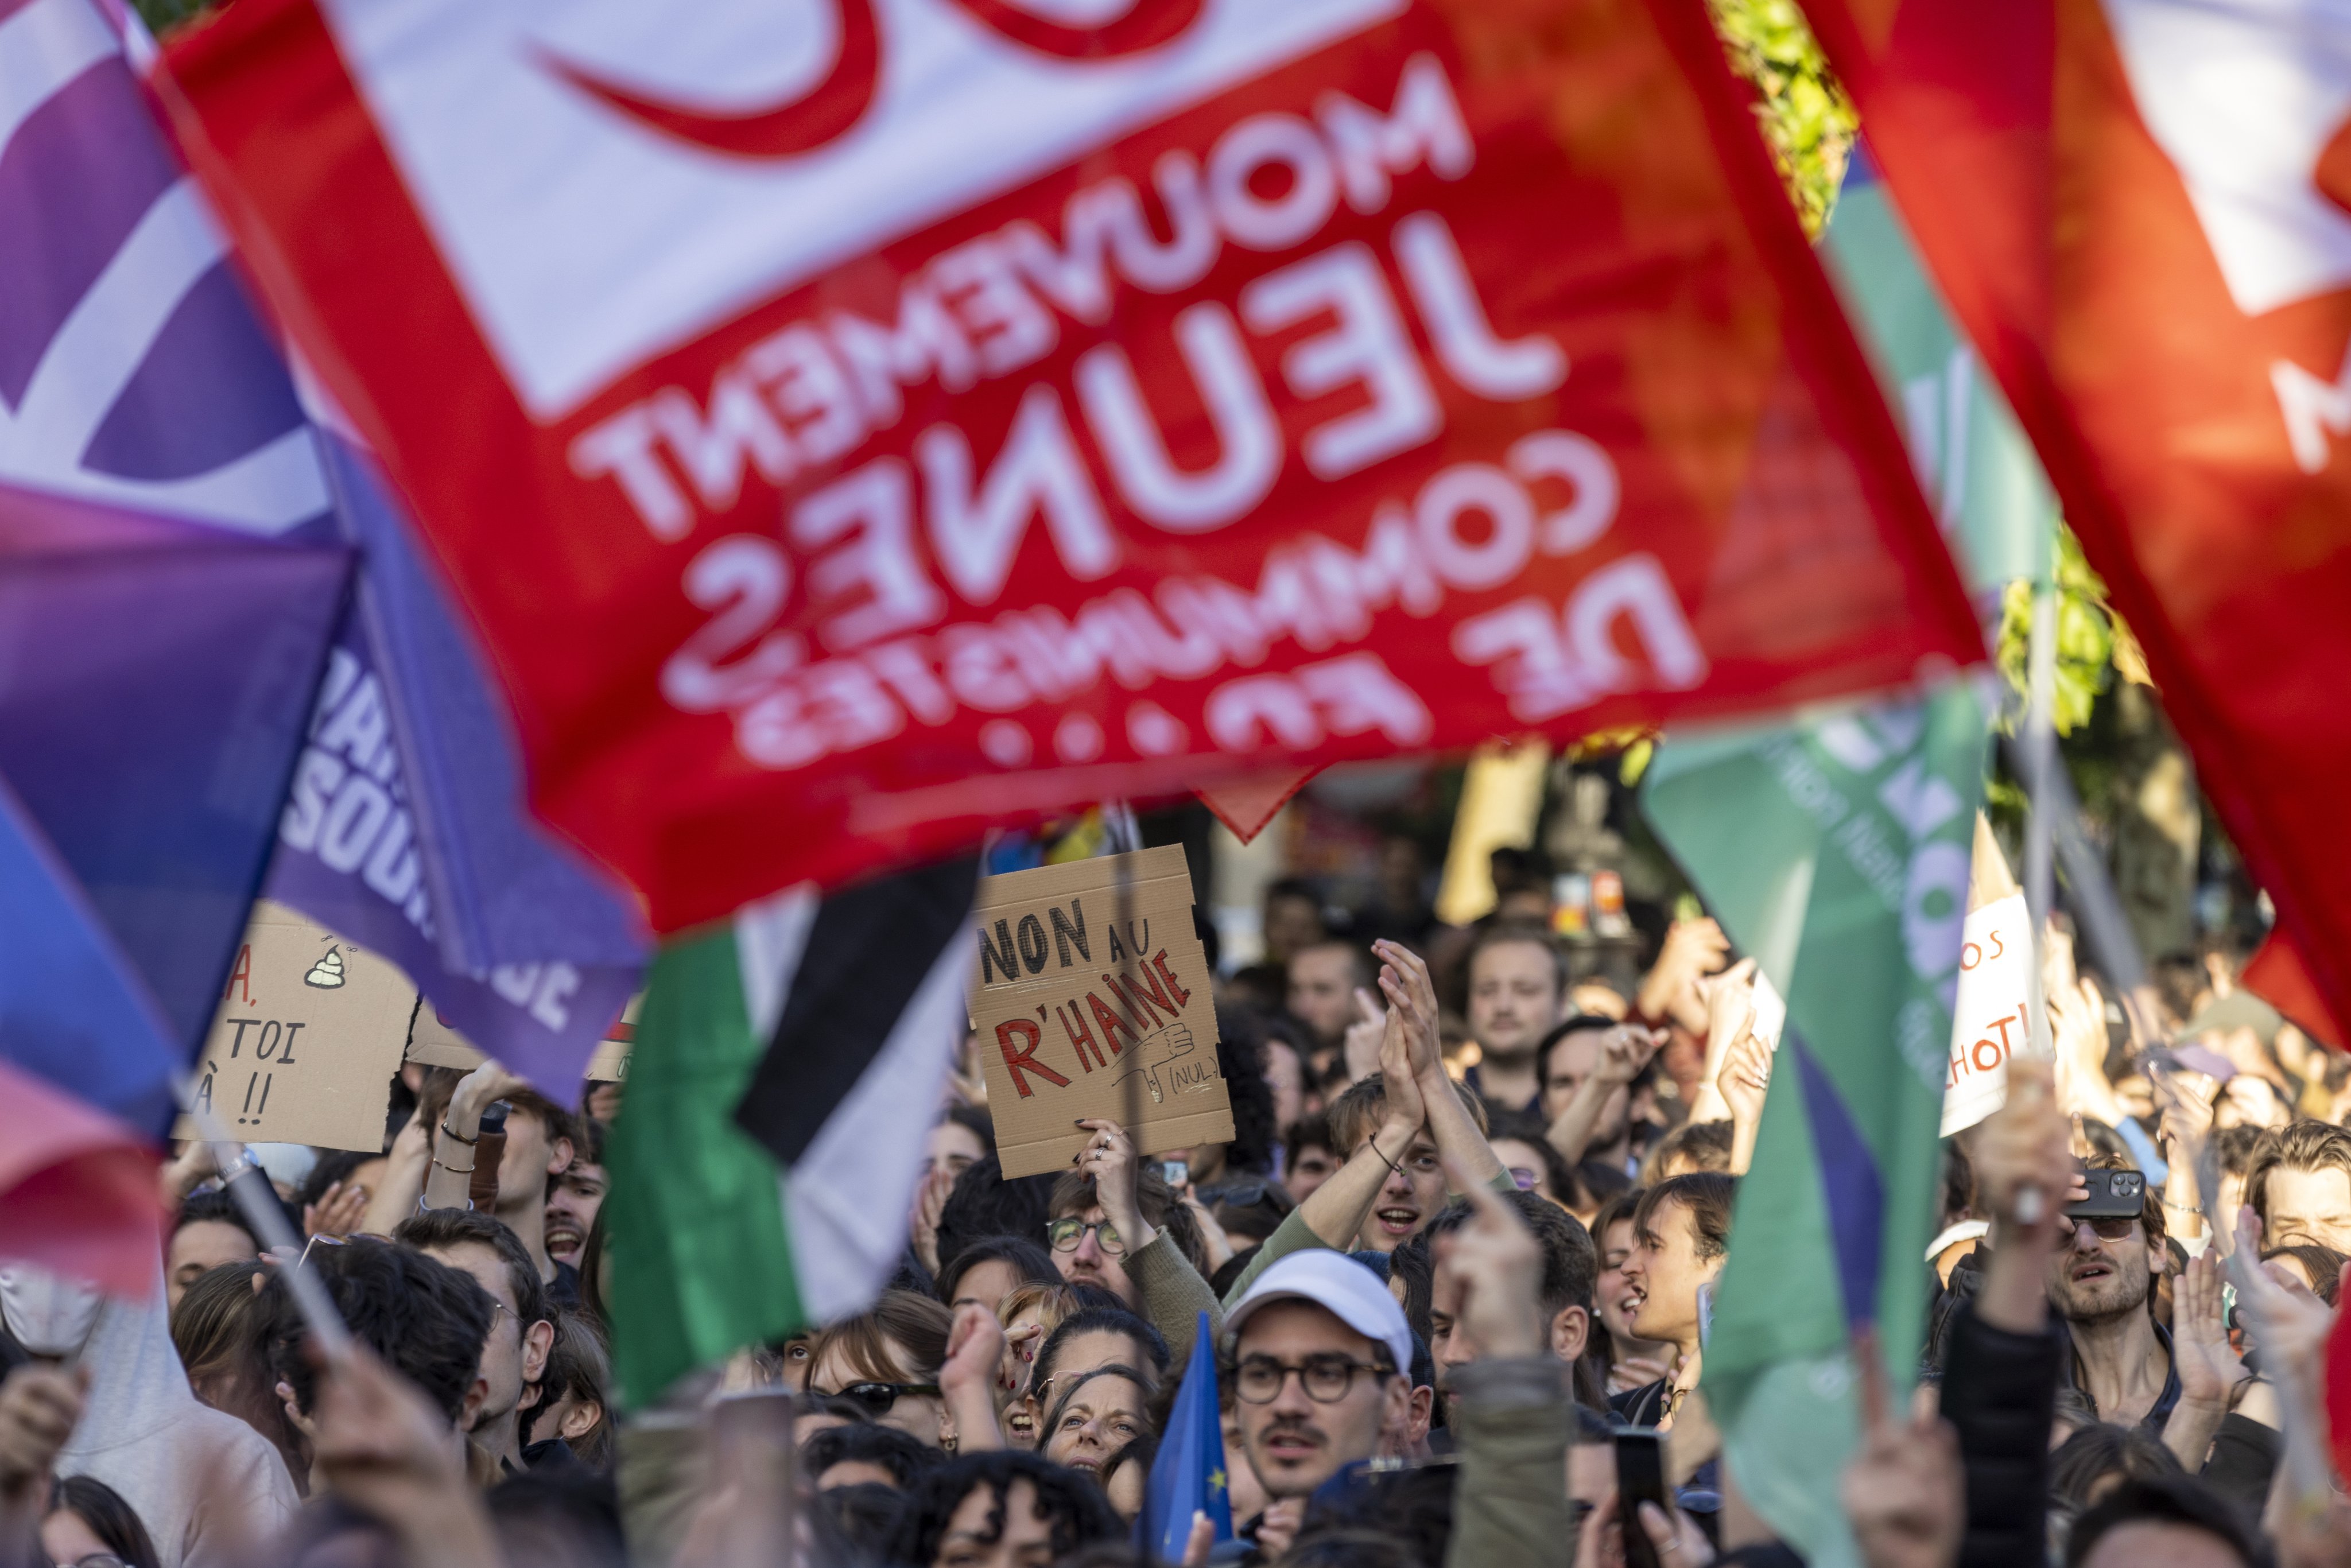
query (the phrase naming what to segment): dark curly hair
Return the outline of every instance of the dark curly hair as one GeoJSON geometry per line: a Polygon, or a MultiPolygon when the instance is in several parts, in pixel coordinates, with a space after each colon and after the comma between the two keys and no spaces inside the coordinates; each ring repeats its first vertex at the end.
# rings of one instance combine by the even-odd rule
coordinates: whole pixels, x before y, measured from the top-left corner
{"type": "Polygon", "coordinates": [[[1045,1248],[1048,1210],[1058,1176],[1052,1172],[1009,1179],[1003,1176],[999,1158],[992,1153],[967,1167],[956,1179],[942,1208],[937,1229],[937,1253],[943,1271],[951,1267],[962,1250],[982,1238],[1016,1235],[1045,1248]]]}
{"type": "Polygon", "coordinates": [[[942,1540],[956,1510],[976,1490],[985,1487],[993,1496],[988,1541],[1001,1539],[1008,1495],[1015,1484],[1025,1480],[1032,1487],[1039,1513],[1050,1522],[1051,1556],[1057,1560],[1092,1542],[1111,1539],[1121,1533],[1121,1523],[1093,1482],[1080,1472],[1050,1463],[1034,1453],[1017,1450],[990,1450],[959,1456],[925,1476],[909,1490],[909,1508],[899,1530],[891,1561],[913,1564],[935,1563],[942,1540]]]}
{"type": "MultiPolygon", "coordinates": [[[[407,1247],[376,1239],[355,1239],[346,1246],[314,1249],[309,1261],[349,1331],[421,1391],[446,1420],[456,1422],[494,1320],[494,1299],[470,1275],[407,1247]]],[[[272,1272],[261,1293],[269,1322],[268,1357],[276,1380],[289,1384],[298,1410],[311,1411],[317,1371],[300,1349],[308,1330],[281,1270],[272,1272]]]]}
{"type": "Polygon", "coordinates": [[[1218,1071],[1227,1083],[1235,1132],[1227,1147],[1227,1167],[1260,1175],[1271,1171],[1272,1154],[1280,1140],[1272,1090],[1265,1078],[1265,1026],[1255,1013],[1242,1007],[1217,1007],[1218,1071]]]}

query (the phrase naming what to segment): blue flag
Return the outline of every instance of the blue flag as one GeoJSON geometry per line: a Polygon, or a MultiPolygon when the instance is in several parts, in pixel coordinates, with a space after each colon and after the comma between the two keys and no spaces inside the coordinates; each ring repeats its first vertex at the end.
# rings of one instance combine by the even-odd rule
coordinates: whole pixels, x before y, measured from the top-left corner
{"type": "Polygon", "coordinates": [[[1200,1312],[1189,1362],[1165,1429],[1150,1476],[1146,1498],[1137,1521],[1138,1544],[1165,1563],[1182,1562],[1196,1512],[1207,1514],[1217,1542],[1233,1538],[1214,1341],[1207,1312],[1200,1312]]]}

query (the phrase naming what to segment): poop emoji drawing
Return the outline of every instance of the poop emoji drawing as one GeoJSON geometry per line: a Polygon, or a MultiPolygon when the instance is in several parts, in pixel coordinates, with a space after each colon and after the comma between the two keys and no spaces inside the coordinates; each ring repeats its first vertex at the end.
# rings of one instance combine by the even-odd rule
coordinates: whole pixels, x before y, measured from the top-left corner
{"type": "Polygon", "coordinates": [[[304,977],[304,984],[312,988],[340,988],[345,982],[345,968],[341,955],[336,947],[330,946],[326,953],[314,964],[304,977]]]}

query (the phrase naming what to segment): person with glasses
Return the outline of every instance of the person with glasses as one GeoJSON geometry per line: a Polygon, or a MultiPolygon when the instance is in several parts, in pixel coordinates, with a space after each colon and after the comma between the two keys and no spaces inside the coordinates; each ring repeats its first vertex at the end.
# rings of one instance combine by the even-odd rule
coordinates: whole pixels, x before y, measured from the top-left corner
{"type": "Polygon", "coordinates": [[[471,1439],[509,1473],[523,1469],[523,1415],[537,1401],[557,1333],[549,1297],[531,1254],[509,1228],[492,1215],[465,1209],[438,1208],[423,1211],[402,1224],[394,1239],[473,1278],[492,1299],[494,1321],[480,1354],[478,1376],[467,1396],[463,1425],[471,1439]]]}
{"type": "MultiPolygon", "coordinates": [[[[2165,1218],[2157,1185],[2148,1183],[2139,1217],[2078,1218],[2068,1212],[2058,1217],[2054,1252],[2046,1268],[2047,1296],[2071,1339],[2073,1381],[2107,1424],[2141,1427],[2151,1436],[2160,1436],[2183,1395],[2172,1337],[2155,1319],[2148,1304],[2167,1259],[2165,1218]]],[[[2085,1162],[2089,1169],[2131,1169],[2120,1156],[2100,1155],[2085,1162]]],[[[2190,1467],[2200,1467],[2204,1455],[2198,1452],[2190,1467]]]]}
{"type": "Polygon", "coordinates": [[[1179,1363],[1187,1356],[1199,1312],[1210,1312],[1212,1333],[1221,1324],[1221,1305],[1206,1282],[1211,1269],[1198,1216],[1155,1169],[1157,1162],[1140,1159],[1131,1135],[1115,1121],[1089,1119],[1078,1124],[1091,1134],[1074,1169],[1060,1177],[1051,1193],[1046,1235],[1056,1267],[1068,1283],[1102,1287],[1154,1324],[1179,1363]]]}
{"type": "Polygon", "coordinates": [[[1252,1531],[1267,1557],[1277,1556],[1302,1515],[1304,1500],[1348,1466],[1402,1450],[1411,1420],[1409,1379],[1399,1373],[1411,1364],[1411,1334],[1403,1312],[1378,1276],[1335,1249],[1310,1249],[1281,1259],[1264,1271],[1228,1315],[1229,1347],[1220,1375],[1236,1403],[1242,1450],[1270,1503],[1252,1531]]]}
{"type": "Polygon", "coordinates": [[[877,1424],[893,1427],[950,1452],[1002,1447],[996,1385],[1006,1338],[994,1315],[970,1302],[953,1312],[916,1291],[884,1290],[872,1310],[828,1327],[813,1344],[806,1389],[810,1395],[854,1401],[877,1424]]]}

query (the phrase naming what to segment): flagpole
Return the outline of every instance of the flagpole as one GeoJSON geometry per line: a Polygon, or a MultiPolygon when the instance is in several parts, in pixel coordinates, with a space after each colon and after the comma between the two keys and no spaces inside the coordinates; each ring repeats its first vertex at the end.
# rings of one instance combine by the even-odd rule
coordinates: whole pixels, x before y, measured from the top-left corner
{"type": "MultiPolygon", "coordinates": [[[[1134,947],[1133,930],[1134,894],[1132,854],[1140,850],[1139,829],[1128,802],[1119,800],[1102,803],[1106,846],[1113,850],[1114,872],[1114,916],[1118,925],[1123,928],[1130,957],[1134,947]]],[[[1139,1194],[1140,1162],[1145,1157],[1134,1134],[1143,1116],[1143,1071],[1139,1063],[1128,1070],[1122,1082],[1121,1126],[1135,1143],[1136,1177],[1139,1194]]],[[[1146,1568],[1151,1561],[1140,1533],[1135,1544],[1135,1568],[1146,1568]]],[[[1151,1491],[1146,1479],[1144,1514],[1147,1534],[1151,1491]]]]}
{"type": "Polygon", "coordinates": [[[2023,732],[2025,778],[2031,806],[2027,821],[2024,885],[2032,937],[2033,962],[2029,985],[2029,1035],[2031,1054],[2043,1061],[2054,1055],[2043,977],[2047,951],[2047,925],[2051,912],[2053,792],[2051,779],[2055,752],[2053,716],[2058,592],[2053,582],[2034,585],[2028,656],[2028,702],[2023,732]]]}

